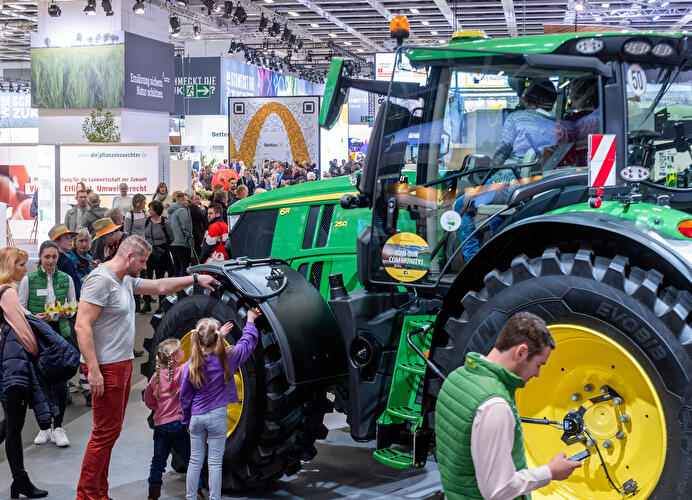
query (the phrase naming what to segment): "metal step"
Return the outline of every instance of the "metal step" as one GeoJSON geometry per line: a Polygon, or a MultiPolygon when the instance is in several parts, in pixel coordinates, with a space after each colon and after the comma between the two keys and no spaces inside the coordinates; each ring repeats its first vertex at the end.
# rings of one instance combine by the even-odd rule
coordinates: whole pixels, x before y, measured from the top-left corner
{"type": "Polygon", "coordinates": [[[425,374],[426,366],[422,363],[399,363],[396,367],[400,369],[414,374],[421,375],[421,376],[425,374]]]}
{"type": "Polygon", "coordinates": [[[413,467],[413,458],[410,454],[390,448],[384,448],[373,451],[373,456],[377,461],[385,465],[399,469],[404,469],[413,467]]]}
{"type": "Polygon", "coordinates": [[[416,422],[422,417],[420,412],[408,407],[401,406],[399,407],[391,407],[386,410],[390,415],[395,416],[402,419],[411,421],[416,422]]]}

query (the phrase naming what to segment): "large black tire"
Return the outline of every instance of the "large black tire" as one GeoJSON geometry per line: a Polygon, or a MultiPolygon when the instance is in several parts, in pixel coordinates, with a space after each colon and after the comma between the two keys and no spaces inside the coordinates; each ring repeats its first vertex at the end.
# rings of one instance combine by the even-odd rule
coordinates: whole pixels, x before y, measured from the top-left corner
{"type": "MultiPolygon", "coordinates": [[[[227,490],[253,489],[300,471],[303,462],[311,460],[316,455],[315,440],[326,438],[327,428],[322,424],[324,415],[333,408],[324,390],[299,388],[288,384],[282,365],[282,355],[276,340],[266,321],[261,318],[258,322],[260,337],[257,348],[249,360],[240,367],[244,388],[243,410],[235,430],[227,439],[223,463],[223,488],[227,490]]],[[[150,377],[155,367],[155,352],[159,343],[168,338],[181,338],[194,327],[197,321],[204,317],[213,317],[221,322],[232,321],[236,326],[227,340],[232,343],[240,337],[248,309],[253,306],[231,292],[222,292],[221,297],[206,294],[192,295],[176,301],[174,297],[169,297],[163,317],[151,320],[155,330],[151,343],[146,343],[150,354],[149,361],[142,365],[142,373],[150,377]],[[170,301],[178,302],[171,306],[170,301]]]]}
{"type": "Polygon", "coordinates": [[[644,270],[630,266],[626,257],[607,258],[598,256],[588,250],[581,250],[575,254],[562,254],[555,248],[545,250],[541,257],[530,259],[524,254],[515,258],[509,269],[492,271],[485,276],[483,290],[467,292],[461,301],[462,312],[448,320],[445,329],[449,339],[445,347],[438,348],[433,357],[448,373],[462,364],[468,351],[489,352],[501,327],[510,316],[520,311],[534,312],[549,324],[577,324],[604,334],[625,348],[646,371],[653,383],[663,406],[668,445],[663,469],[657,485],[650,498],[663,499],[692,498],[692,391],[690,384],[692,365],[689,348],[683,342],[689,343],[692,332],[692,296],[689,291],[680,291],[664,284],[663,276],[655,270],[644,270]]]}

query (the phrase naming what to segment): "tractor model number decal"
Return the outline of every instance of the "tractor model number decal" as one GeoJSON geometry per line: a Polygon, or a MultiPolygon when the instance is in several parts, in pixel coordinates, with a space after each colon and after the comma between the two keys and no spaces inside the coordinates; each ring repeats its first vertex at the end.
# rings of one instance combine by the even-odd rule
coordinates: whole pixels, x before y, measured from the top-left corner
{"type": "Polygon", "coordinates": [[[281,208],[279,211],[279,215],[282,216],[289,214],[291,209],[289,208],[281,208]]]}
{"type": "Polygon", "coordinates": [[[343,227],[347,227],[348,225],[348,221],[346,220],[341,220],[339,221],[335,221],[334,227],[336,228],[343,227]]]}

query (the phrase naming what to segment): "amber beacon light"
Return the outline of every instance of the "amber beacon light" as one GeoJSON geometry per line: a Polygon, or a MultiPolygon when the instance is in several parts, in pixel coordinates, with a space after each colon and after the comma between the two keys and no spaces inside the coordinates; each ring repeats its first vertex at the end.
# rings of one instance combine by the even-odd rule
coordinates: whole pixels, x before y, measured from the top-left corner
{"type": "Polygon", "coordinates": [[[402,45],[404,39],[408,38],[410,34],[410,29],[408,19],[403,15],[399,14],[394,16],[390,22],[390,34],[391,38],[395,39],[398,46],[402,45]]]}

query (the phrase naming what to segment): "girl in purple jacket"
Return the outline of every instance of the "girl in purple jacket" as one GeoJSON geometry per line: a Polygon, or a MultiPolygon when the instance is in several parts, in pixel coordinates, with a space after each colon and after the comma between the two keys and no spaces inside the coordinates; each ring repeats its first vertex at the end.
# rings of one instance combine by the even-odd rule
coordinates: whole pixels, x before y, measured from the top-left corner
{"type": "Polygon", "coordinates": [[[209,500],[218,500],[220,496],[222,477],[222,463],[227,431],[226,405],[238,402],[238,397],[233,375],[240,365],[248,359],[257,345],[258,332],[254,322],[262,314],[257,307],[248,311],[246,324],[242,336],[234,346],[225,347],[224,339],[234,326],[229,322],[221,326],[218,320],[210,318],[201,319],[191,333],[191,358],[184,366],[181,378],[180,401],[182,412],[182,424],[189,428],[191,443],[191,452],[186,479],[186,500],[196,500],[199,477],[204,460],[205,444],[208,440],[209,500]]]}

